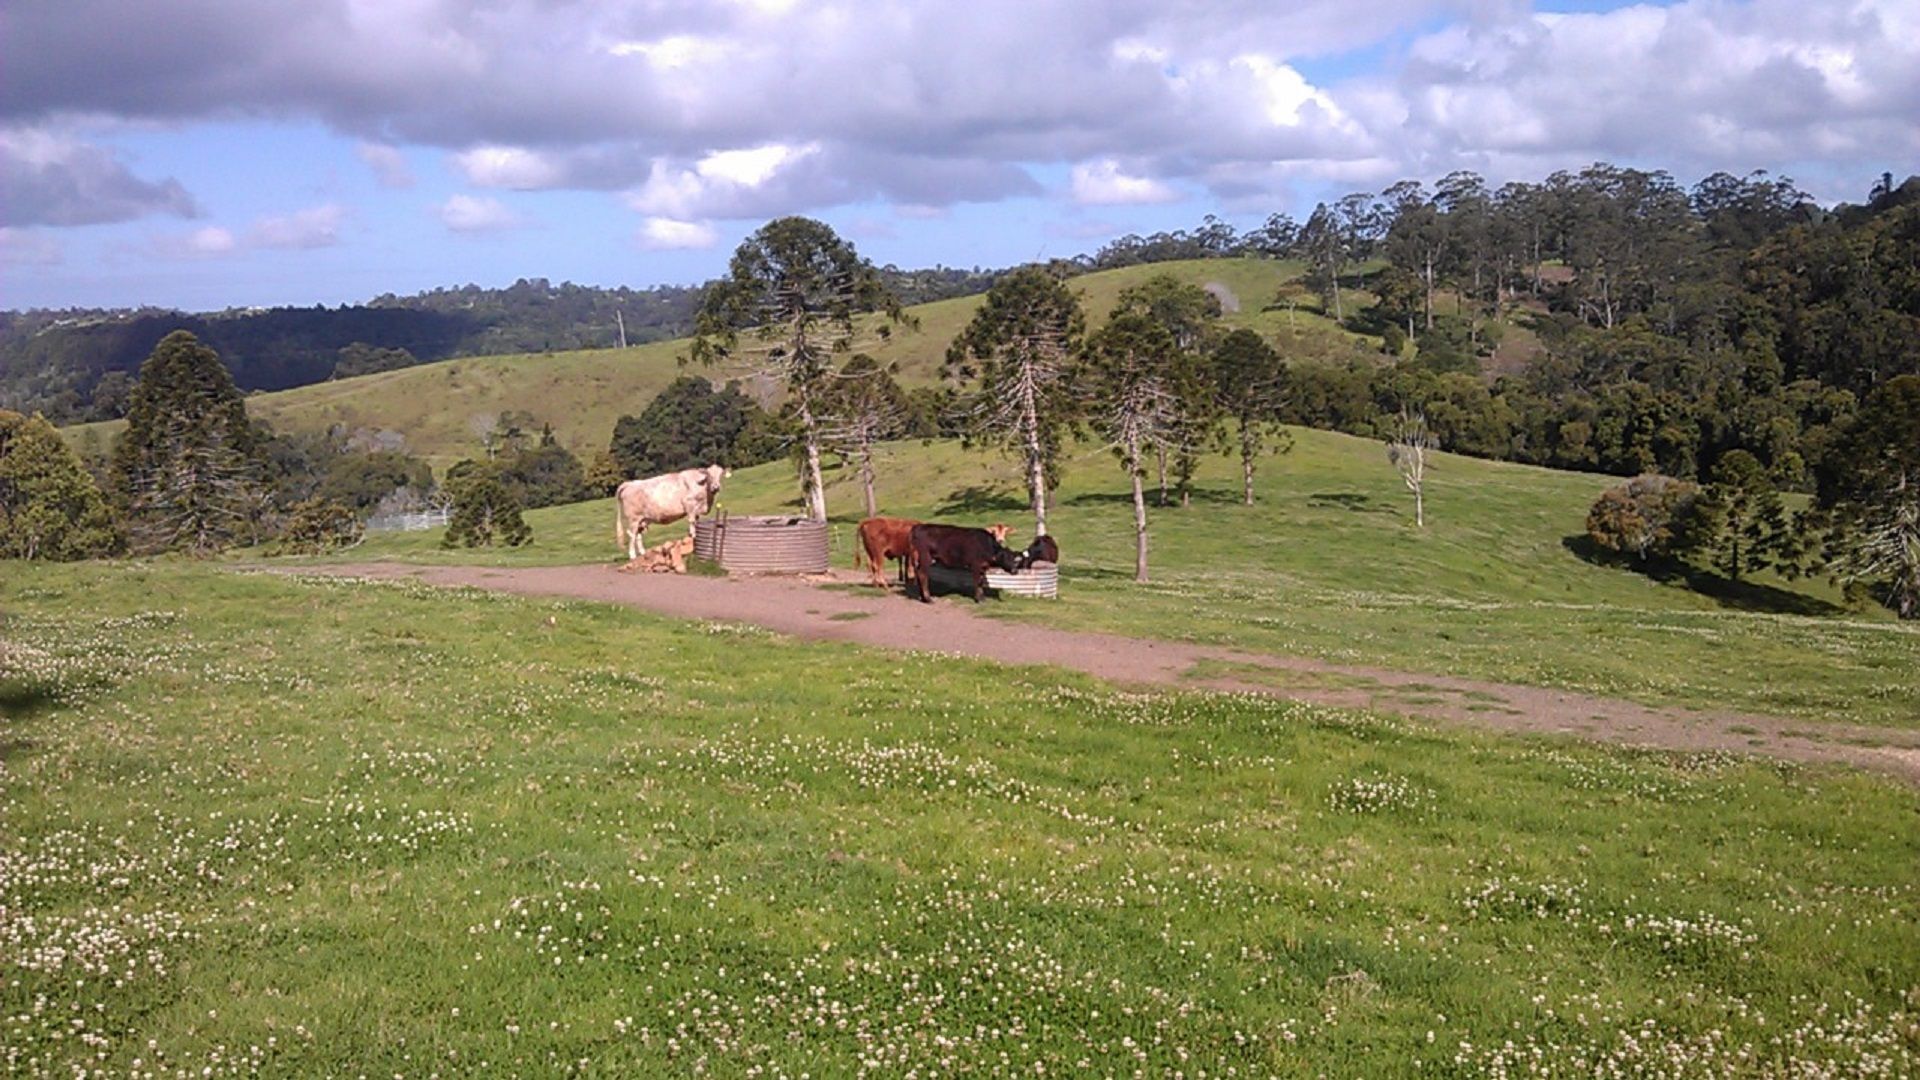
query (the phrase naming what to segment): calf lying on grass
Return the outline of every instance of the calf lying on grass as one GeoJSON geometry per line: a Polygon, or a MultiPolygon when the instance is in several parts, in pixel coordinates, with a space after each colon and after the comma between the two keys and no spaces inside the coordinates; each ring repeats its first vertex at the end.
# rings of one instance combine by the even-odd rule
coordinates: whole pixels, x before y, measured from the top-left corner
{"type": "Polygon", "coordinates": [[[1011,573],[1018,569],[1018,554],[1004,546],[994,533],[986,529],[920,523],[910,531],[910,565],[922,602],[932,603],[929,567],[939,565],[971,573],[973,583],[973,599],[978,603],[984,595],[987,568],[994,566],[1011,573]]]}
{"type": "Polygon", "coordinates": [[[661,545],[631,560],[619,568],[620,572],[686,573],[686,558],[691,555],[694,547],[694,538],[690,536],[661,545]]]}

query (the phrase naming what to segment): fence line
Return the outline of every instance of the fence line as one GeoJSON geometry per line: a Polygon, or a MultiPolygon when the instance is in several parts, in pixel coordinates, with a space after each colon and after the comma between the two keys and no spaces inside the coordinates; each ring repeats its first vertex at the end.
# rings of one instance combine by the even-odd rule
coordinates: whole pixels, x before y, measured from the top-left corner
{"type": "Polygon", "coordinates": [[[450,508],[388,515],[371,518],[365,524],[366,531],[416,531],[447,526],[450,520],[450,508]]]}

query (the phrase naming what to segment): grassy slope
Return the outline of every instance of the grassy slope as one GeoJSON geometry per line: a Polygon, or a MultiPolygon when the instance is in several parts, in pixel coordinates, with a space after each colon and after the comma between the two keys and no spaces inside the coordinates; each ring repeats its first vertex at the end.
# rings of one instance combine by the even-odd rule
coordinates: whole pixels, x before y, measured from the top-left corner
{"type": "MultiPolygon", "coordinates": [[[[640,413],[649,400],[684,370],[677,361],[686,351],[686,341],[670,341],[628,349],[466,358],[251,397],[249,413],[283,431],[319,430],[333,424],[403,431],[410,449],[442,467],[478,451],[471,423],[490,419],[505,409],[526,409],[554,425],[559,440],[582,456],[605,448],[619,415],[640,413]]],[[[1083,276],[1073,282],[1094,325],[1102,322],[1122,289],[1162,272],[1196,284],[1218,282],[1230,288],[1243,306],[1225,322],[1258,328],[1298,356],[1320,357],[1342,350],[1354,338],[1314,312],[1261,311],[1280,283],[1299,274],[1298,264],[1260,260],[1206,260],[1141,266],[1083,276]]],[[[878,357],[901,364],[901,379],[910,386],[932,382],[949,343],[971,317],[981,298],[967,297],[910,308],[920,326],[866,350],[878,357]]],[[[119,426],[117,422],[68,428],[69,436],[82,449],[101,449],[119,426]]],[[[717,380],[727,376],[725,368],[703,373],[717,380]]]]}
{"type": "Polygon", "coordinates": [[[1863,776],[1455,735],[1255,698],[1115,694],[1078,678],[669,623],[606,606],[237,576],[185,565],[13,566],[0,581],[0,716],[0,1054],[9,1073],[534,1075],[587,1066],[604,1075],[877,1075],[1086,1071],[1303,1076],[1522,1075],[1913,1075],[1920,1063],[1912,1027],[1920,967],[1914,791],[1863,776]]]}
{"type": "MultiPolygon", "coordinates": [[[[1821,583],[1767,579],[1716,597],[1583,560],[1570,549],[1592,500],[1612,479],[1440,455],[1429,470],[1429,528],[1413,529],[1410,502],[1378,443],[1333,433],[1299,431],[1293,453],[1264,461],[1257,475],[1257,506],[1239,506],[1237,460],[1208,459],[1193,508],[1150,510],[1153,583],[1134,585],[1131,516],[1122,475],[1107,454],[1082,450],[1071,463],[1050,528],[1063,545],[1064,599],[1052,604],[1009,603],[991,608],[997,616],[1310,655],[1340,661],[1564,687],[1649,701],[1831,720],[1912,726],[1920,722],[1920,629],[1836,606],[1840,598],[1821,583]]],[[[1021,539],[1030,531],[1013,463],[992,453],[910,443],[893,446],[880,474],[883,511],[965,522],[1008,521],[1021,539]]],[[[504,563],[562,563],[613,560],[611,499],[533,512],[534,544],[517,552],[440,552],[437,532],[377,535],[351,556],[504,563]]],[[[721,500],[731,512],[790,512],[798,506],[791,472],[779,463],[737,473],[721,500]]],[[[860,496],[851,479],[835,472],[828,481],[838,565],[851,565],[851,524],[859,518],[860,496]]]]}

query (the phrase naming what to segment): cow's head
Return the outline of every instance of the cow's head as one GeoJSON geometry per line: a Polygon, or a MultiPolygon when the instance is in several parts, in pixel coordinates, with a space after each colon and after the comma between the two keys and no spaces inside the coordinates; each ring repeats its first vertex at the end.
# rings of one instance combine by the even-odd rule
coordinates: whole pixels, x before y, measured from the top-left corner
{"type": "Polygon", "coordinates": [[[1017,573],[1023,568],[1021,552],[1006,547],[996,541],[995,548],[991,561],[993,565],[1009,573],[1017,573]]]}
{"type": "Polygon", "coordinates": [[[1007,524],[998,523],[986,526],[986,531],[992,535],[997,544],[1004,545],[1011,529],[1007,524]]]}
{"type": "Polygon", "coordinates": [[[711,464],[703,470],[705,487],[712,493],[717,494],[720,490],[724,479],[730,475],[730,471],[718,464],[711,464]]]}

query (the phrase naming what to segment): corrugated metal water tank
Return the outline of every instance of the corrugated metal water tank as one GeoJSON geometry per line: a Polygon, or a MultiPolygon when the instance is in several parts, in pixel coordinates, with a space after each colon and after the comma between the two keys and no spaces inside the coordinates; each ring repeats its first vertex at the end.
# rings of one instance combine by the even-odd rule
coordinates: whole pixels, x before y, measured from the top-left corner
{"type": "MultiPolygon", "coordinates": [[[[1018,574],[1010,574],[994,568],[986,572],[986,587],[1005,595],[1047,598],[1058,598],[1058,568],[1052,564],[1037,563],[1018,574]]],[[[971,592],[972,584],[971,575],[963,571],[936,565],[929,570],[933,582],[945,590],[971,592]]]]}
{"type": "Polygon", "coordinates": [[[730,573],[826,573],[829,567],[829,539],[826,523],[803,517],[730,516],[697,521],[694,528],[695,556],[714,562],[730,573]]]}

